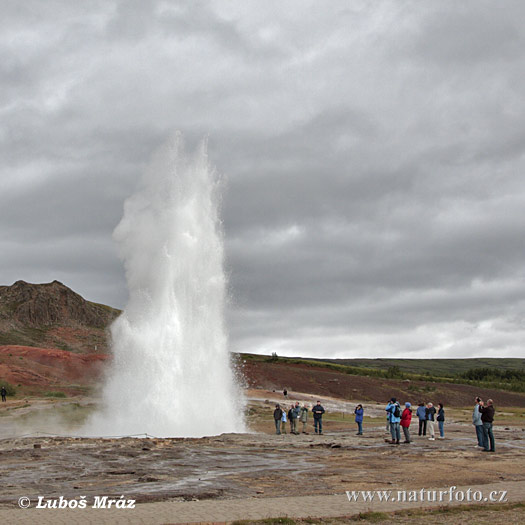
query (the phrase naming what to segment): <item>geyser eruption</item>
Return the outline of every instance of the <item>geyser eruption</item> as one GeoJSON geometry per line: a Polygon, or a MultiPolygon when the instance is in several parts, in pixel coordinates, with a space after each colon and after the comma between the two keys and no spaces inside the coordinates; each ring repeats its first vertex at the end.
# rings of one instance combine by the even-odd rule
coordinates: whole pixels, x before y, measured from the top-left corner
{"type": "Polygon", "coordinates": [[[129,299],[124,311],[111,327],[113,354],[113,362],[103,392],[104,410],[94,416],[89,425],[89,432],[101,435],[125,435],[147,433],[156,436],[198,436],[244,431],[243,403],[240,389],[236,384],[230,361],[223,315],[226,295],[226,280],[223,265],[223,242],[218,211],[218,182],[215,171],[209,166],[205,142],[194,155],[186,155],[180,134],[169,141],[155,156],[136,193],[124,203],[124,216],[113,233],[124,261],[129,292],[129,299]]]}

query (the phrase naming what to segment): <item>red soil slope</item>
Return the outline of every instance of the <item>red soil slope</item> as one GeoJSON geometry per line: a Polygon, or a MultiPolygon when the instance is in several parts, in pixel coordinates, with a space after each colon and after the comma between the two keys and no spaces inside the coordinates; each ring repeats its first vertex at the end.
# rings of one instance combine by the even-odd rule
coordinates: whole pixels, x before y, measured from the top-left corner
{"type": "Polygon", "coordinates": [[[91,385],[100,375],[108,355],[94,354],[84,355],[62,350],[11,345],[6,346],[0,346],[0,378],[14,385],[42,387],[76,385],[91,385]]]}

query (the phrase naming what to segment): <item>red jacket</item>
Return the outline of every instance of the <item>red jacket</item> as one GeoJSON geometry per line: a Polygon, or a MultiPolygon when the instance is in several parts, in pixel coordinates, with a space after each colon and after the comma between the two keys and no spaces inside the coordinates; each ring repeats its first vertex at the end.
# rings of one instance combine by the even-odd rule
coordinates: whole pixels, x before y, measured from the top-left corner
{"type": "Polygon", "coordinates": [[[409,427],[411,422],[412,416],[412,412],[409,408],[405,408],[402,413],[401,417],[401,421],[400,423],[402,427],[409,427]]]}

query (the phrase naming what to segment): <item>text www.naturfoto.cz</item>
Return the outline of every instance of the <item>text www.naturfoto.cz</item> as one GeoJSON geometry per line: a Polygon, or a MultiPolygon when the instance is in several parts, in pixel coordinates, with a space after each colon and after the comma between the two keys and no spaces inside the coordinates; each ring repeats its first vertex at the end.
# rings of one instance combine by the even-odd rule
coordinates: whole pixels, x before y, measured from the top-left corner
{"type": "Polygon", "coordinates": [[[382,502],[386,503],[405,502],[411,502],[415,503],[424,502],[480,502],[503,503],[507,501],[507,491],[503,490],[489,492],[486,497],[482,491],[469,488],[466,490],[457,490],[457,486],[452,486],[446,490],[431,490],[427,489],[413,490],[402,490],[394,491],[390,490],[356,491],[346,491],[347,498],[351,502],[382,502]]]}

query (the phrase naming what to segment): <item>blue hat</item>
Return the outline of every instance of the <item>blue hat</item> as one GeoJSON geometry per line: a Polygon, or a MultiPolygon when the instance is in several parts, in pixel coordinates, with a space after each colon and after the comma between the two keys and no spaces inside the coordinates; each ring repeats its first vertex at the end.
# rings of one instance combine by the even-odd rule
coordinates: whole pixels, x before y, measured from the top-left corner
{"type": "Polygon", "coordinates": [[[411,403],[410,402],[406,402],[405,405],[408,409],[409,408],[411,407],[411,403]]]}

